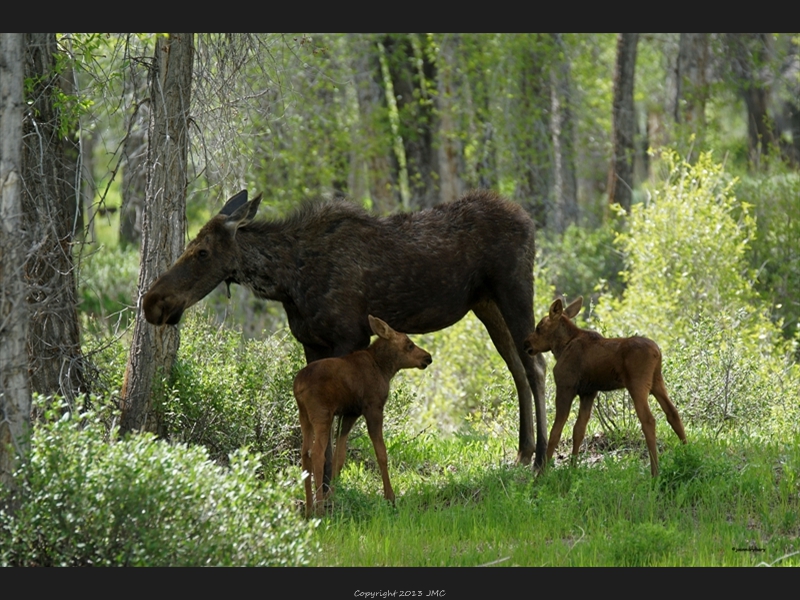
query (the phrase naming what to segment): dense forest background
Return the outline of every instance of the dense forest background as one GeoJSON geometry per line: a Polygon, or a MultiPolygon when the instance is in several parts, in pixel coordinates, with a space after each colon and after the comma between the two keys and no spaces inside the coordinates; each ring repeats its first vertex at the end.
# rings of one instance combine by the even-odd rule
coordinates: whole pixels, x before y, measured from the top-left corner
{"type": "MultiPolygon", "coordinates": [[[[179,328],[158,331],[136,315],[140,297],[201,227],[236,191],[264,192],[259,218],[283,218],[308,198],[344,196],[376,214],[418,210],[456,199],[471,188],[491,188],[523,206],[537,224],[535,319],[541,318],[555,295],[585,296],[580,323],[610,335],[644,334],[658,341],[665,355],[665,379],[692,437],[716,444],[742,439],[787,440],[792,450],[776,449],[778,500],[765,498],[765,515],[779,504],[789,513],[800,499],[797,440],[800,405],[800,34],[19,34],[3,34],[0,174],[3,184],[0,361],[2,380],[0,479],[10,491],[0,505],[0,527],[10,534],[0,548],[0,564],[301,564],[312,562],[319,535],[290,508],[300,440],[290,382],[304,361],[279,304],[259,300],[240,287],[215,290],[179,328]],[[160,526],[191,528],[204,519],[164,510],[177,497],[198,499],[198,514],[240,514],[202,530],[180,552],[146,531],[155,521],[125,522],[129,510],[146,505],[160,526]],[[61,515],[64,498],[85,498],[87,491],[105,500],[103,511],[83,503],[70,514],[97,513],[82,542],[67,541],[76,526],[61,515]],[[178,472],[200,474],[172,486],[161,484],[178,472]],[[250,511],[252,493],[277,509],[250,511]],[[253,527],[271,530],[271,539],[250,540],[253,527]],[[70,463],[59,463],[58,447],[71,448],[70,463]],[[143,484],[131,491],[118,483],[138,478],[143,484]],[[227,546],[237,535],[250,541],[227,546]]],[[[482,326],[471,316],[446,331],[420,337],[435,362],[425,375],[401,375],[390,400],[387,430],[394,424],[399,445],[429,445],[428,434],[484,436],[505,461],[515,442],[514,387],[482,326]]],[[[642,442],[635,415],[624,393],[601,394],[592,424],[597,449],[612,453],[642,442]]],[[[679,483],[726,475],[702,465],[701,452],[672,465],[679,483]]],[[[796,540],[800,522],[785,517],[779,539],[796,540]]],[[[365,510],[361,496],[344,500],[344,519],[365,510]]],[[[584,564],[628,564],[614,555],[584,564]]],[[[553,409],[553,383],[548,379],[548,411],[553,409]]]]}
{"type": "MultiPolygon", "coordinates": [[[[344,35],[197,36],[193,69],[187,209],[188,236],[236,190],[264,191],[269,214],[282,216],[307,197],[344,195],[379,214],[423,208],[458,197],[465,189],[492,188],[526,206],[547,241],[575,226],[586,232],[602,230],[614,217],[613,202],[629,210],[632,203],[646,201],[658,172],[657,150],[668,146],[692,163],[705,150],[740,182],[739,199],[756,207],[768,222],[790,207],[765,206],[759,185],[747,185],[755,178],[779,179],[796,171],[800,154],[800,121],[797,36],[756,34],[643,34],[634,36],[553,34],[376,34],[344,35]]],[[[59,43],[74,59],[72,78],[79,91],[72,108],[80,128],[82,160],[87,177],[85,223],[91,237],[99,222],[114,223],[121,245],[139,245],[146,161],[147,77],[152,41],[147,36],[63,36],[59,43]]],[[[792,257],[767,257],[762,235],[753,246],[760,290],[769,295],[788,335],[794,334],[800,309],[789,288],[795,280],[789,273],[792,257]]],[[[592,291],[555,281],[559,292],[574,294],[592,291]]],[[[606,275],[617,277],[611,264],[606,275]]]]}

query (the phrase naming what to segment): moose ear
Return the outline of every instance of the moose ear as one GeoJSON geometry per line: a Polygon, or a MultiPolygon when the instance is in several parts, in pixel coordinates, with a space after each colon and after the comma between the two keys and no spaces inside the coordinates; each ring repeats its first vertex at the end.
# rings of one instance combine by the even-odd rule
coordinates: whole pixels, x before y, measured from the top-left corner
{"type": "Polygon", "coordinates": [[[563,304],[561,298],[556,298],[551,305],[549,312],[549,316],[551,319],[556,318],[562,314],[563,308],[563,304]]]}
{"type": "Polygon", "coordinates": [[[372,316],[373,315],[368,315],[369,323],[373,333],[384,339],[390,339],[395,332],[389,325],[380,319],[372,316]]]}
{"type": "MultiPolygon", "coordinates": [[[[251,223],[257,213],[260,202],[262,198],[262,194],[258,194],[253,200],[243,203],[230,214],[225,221],[226,226],[234,231],[238,228],[251,223]]],[[[234,201],[233,197],[226,205],[226,207],[234,201]]],[[[238,195],[245,194],[246,198],[246,190],[238,195]]]]}
{"type": "Polygon", "coordinates": [[[230,216],[238,209],[247,202],[248,194],[247,190],[242,190],[228,200],[221,210],[219,214],[230,216]]]}
{"type": "Polygon", "coordinates": [[[574,300],[568,305],[564,311],[566,315],[570,318],[574,318],[578,313],[582,305],[582,296],[580,296],[574,300]]]}

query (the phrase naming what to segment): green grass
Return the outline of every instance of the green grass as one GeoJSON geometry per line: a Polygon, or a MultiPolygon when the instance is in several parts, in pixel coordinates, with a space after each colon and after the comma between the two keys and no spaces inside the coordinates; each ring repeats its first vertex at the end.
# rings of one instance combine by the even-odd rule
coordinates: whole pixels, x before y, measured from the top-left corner
{"type": "Polygon", "coordinates": [[[460,436],[445,440],[424,433],[412,440],[407,434],[387,434],[390,474],[398,498],[394,508],[382,498],[380,480],[368,436],[356,436],[327,514],[316,534],[323,549],[315,560],[319,566],[473,566],[491,564],[502,566],[749,566],[777,561],[780,566],[800,565],[800,554],[780,559],[800,549],[800,445],[798,441],[761,447],[757,442],[727,443],[693,436],[688,447],[669,440],[661,446],[661,476],[652,480],[646,455],[638,450],[594,456],[572,469],[566,459],[536,478],[528,467],[514,466],[497,438],[460,436]]]}

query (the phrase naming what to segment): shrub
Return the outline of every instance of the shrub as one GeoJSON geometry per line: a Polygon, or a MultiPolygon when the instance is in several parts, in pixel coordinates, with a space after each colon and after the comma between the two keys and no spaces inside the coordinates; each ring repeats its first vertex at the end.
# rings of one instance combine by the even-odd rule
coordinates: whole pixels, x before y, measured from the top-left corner
{"type": "Polygon", "coordinates": [[[122,440],[107,436],[105,427],[89,413],[74,419],[68,412],[61,419],[39,425],[34,434],[29,459],[15,475],[18,494],[13,500],[18,509],[0,511],[0,564],[22,566],[108,566],[307,565],[312,551],[311,539],[313,524],[301,519],[291,497],[299,485],[299,478],[285,478],[269,484],[257,478],[258,458],[243,451],[232,456],[229,469],[213,463],[204,449],[155,441],[151,435],[135,435],[122,440]]]}
{"type": "Polygon", "coordinates": [[[127,327],[133,319],[133,311],[129,308],[135,306],[136,301],[134,297],[139,269],[139,256],[137,250],[124,250],[120,248],[103,247],[84,256],[80,261],[78,288],[80,300],[80,311],[90,317],[88,324],[100,331],[107,330],[114,325],[127,327]]]}
{"type": "MultiPolygon", "coordinates": [[[[580,295],[587,296],[593,292],[605,291],[617,294],[621,292],[621,283],[619,275],[624,266],[621,253],[614,245],[615,231],[619,226],[618,220],[610,220],[603,227],[593,230],[571,224],[561,236],[551,235],[540,236],[538,240],[539,249],[537,267],[542,270],[547,281],[554,286],[556,293],[572,298],[580,295]]],[[[543,299],[551,301],[553,296],[548,296],[543,299]]]]}
{"type": "Polygon", "coordinates": [[[194,310],[185,318],[181,333],[181,346],[171,381],[160,406],[165,433],[171,440],[204,445],[213,459],[222,460],[239,448],[245,446],[263,454],[264,465],[273,471],[299,462],[299,456],[292,455],[300,448],[299,418],[292,390],[294,376],[305,364],[301,348],[287,333],[275,334],[264,340],[246,340],[241,332],[222,327],[206,315],[194,310]]]}
{"type": "Polygon", "coordinates": [[[785,166],[773,165],[773,172],[756,174],[744,178],[737,187],[737,196],[753,205],[757,219],[757,236],[751,243],[750,264],[757,272],[757,287],[764,299],[774,306],[782,324],[785,337],[789,338],[800,335],[800,241],[800,177],[798,173],[785,172],[785,166]]]}
{"type": "Polygon", "coordinates": [[[645,335],[656,340],[664,351],[664,374],[669,392],[688,424],[708,425],[718,432],[728,424],[745,433],[771,431],[771,413],[788,411],[800,380],[797,367],[788,361],[791,349],[780,334],[780,328],[770,320],[768,309],[752,287],[755,276],[748,265],[746,253],[755,234],[755,222],[749,213],[750,207],[733,197],[733,184],[720,165],[714,164],[709,154],[701,154],[695,165],[680,161],[675,153],[665,152],[662,159],[666,174],[648,203],[633,205],[628,231],[617,238],[626,256],[627,270],[624,275],[628,285],[621,298],[602,297],[596,309],[597,322],[606,335],[645,335]]]}

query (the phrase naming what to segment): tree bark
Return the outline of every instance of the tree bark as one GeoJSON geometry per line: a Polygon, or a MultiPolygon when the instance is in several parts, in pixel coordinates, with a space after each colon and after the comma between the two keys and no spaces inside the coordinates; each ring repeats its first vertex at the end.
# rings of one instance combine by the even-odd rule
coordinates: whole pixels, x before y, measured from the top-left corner
{"type": "Polygon", "coordinates": [[[142,234],[142,217],[147,189],[147,139],[146,134],[149,121],[149,104],[140,102],[132,118],[135,121],[131,125],[127,139],[124,145],[125,163],[122,173],[122,204],[120,209],[119,232],[119,241],[122,246],[140,246],[142,234]]]}
{"type": "MultiPolygon", "coordinates": [[[[148,135],[148,179],[143,221],[141,264],[138,288],[140,298],[156,278],[177,260],[184,246],[187,177],[188,137],[194,45],[193,34],[171,34],[157,38],[154,63],[150,75],[150,125],[148,135]]],[[[125,432],[140,430],[159,432],[159,419],[153,405],[153,384],[157,377],[168,377],[178,350],[179,332],[176,326],[155,327],[147,323],[138,302],[133,338],[123,384],[121,430],[125,432]]]]}
{"type": "Polygon", "coordinates": [[[439,203],[450,202],[460,197],[464,191],[464,184],[460,177],[462,153],[454,120],[454,101],[456,92],[454,88],[453,73],[458,47],[458,37],[454,34],[448,34],[442,38],[439,45],[440,51],[437,72],[437,86],[438,90],[437,101],[437,112],[439,116],[438,142],[437,146],[439,173],[439,203]]]}
{"type": "Polygon", "coordinates": [[[31,397],[28,374],[28,360],[26,346],[28,323],[28,309],[23,267],[25,259],[24,236],[20,235],[22,229],[21,182],[23,99],[23,34],[5,33],[0,35],[0,486],[10,486],[18,458],[27,454],[30,425],[31,397]]]}
{"type": "Polygon", "coordinates": [[[700,134],[705,124],[705,104],[708,97],[708,90],[706,76],[709,57],[709,33],[680,33],[676,80],[676,93],[674,115],[676,122],[688,125],[693,133],[700,134]]]}
{"type": "Polygon", "coordinates": [[[438,175],[438,156],[433,146],[433,136],[438,127],[437,120],[428,88],[430,82],[436,81],[436,67],[426,56],[419,37],[415,34],[394,34],[384,37],[385,61],[388,71],[387,94],[393,94],[398,118],[397,136],[402,142],[403,147],[402,154],[406,163],[410,199],[409,208],[417,209],[431,207],[439,202],[438,175]]]}
{"type": "Polygon", "coordinates": [[[609,203],[618,203],[626,210],[630,210],[632,201],[633,181],[633,160],[635,151],[634,138],[636,126],[633,96],[635,76],[635,67],[638,37],[637,33],[621,33],[618,38],[617,49],[617,58],[614,79],[614,93],[612,111],[612,160],[608,182],[609,203]]]}
{"type": "Polygon", "coordinates": [[[29,99],[30,104],[23,123],[23,174],[25,183],[22,204],[29,253],[26,259],[26,275],[28,282],[28,300],[31,308],[28,342],[32,390],[45,395],[62,395],[69,403],[86,390],[84,358],[81,351],[77,309],[77,293],[72,250],[79,214],[79,197],[67,183],[67,170],[61,131],[63,118],[57,106],[59,79],[54,63],[57,50],[55,33],[43,34],[26,34],[25,55],[26,78],[33,86],[29,99]]]}
{"type": "Polygon", "coordinates": [[[549,227],[552,216],[553,168],[552,141],[550,127],[551,93],[551,83],[548,66],[550,62],[552,48],[548,39],[537,34],[536,36],[524,36],[524,44],[516,50],[519,67],[514,74],[516,89],[515,98],[511,102],[511,115],[506,124],[512,147],[513,163],[510,168],[517,180],[514,197],[529,213],[539,228],[549,227]]]}
{"type": "Polygon", "coordinates": [[[705,128],[705,107],[709,92],[706,76],[709,62],[709,33],[681,33],[679,37],[677,57],[674,69],[674,85],[670,86],[674,94],[671,111],[676,123],[682,126],[678,128],[678,139],[690,144],[685,152],[691,161],[702,147],[705,128]],[[694,136],[694,142],[690,141],[690,136],[694,136]]]}
{"type": "Polygon", "coordinates": [[[551,126],[554,160],[554,184],[555,206],[553,228],[561,234],[571,224],[577,224],[578,216],[577,191],[577,182],[575,166],[574,129],[572,106],[572,89],[569,58],[561,34],[557,33],[552,35],[555,46],[554,60],[551,72],[551,126]]]}
{"type": "Polygon", "coordinates": [[[727,40],[732,59],[731,64],[738,89],[747,107],[748,121],[748,136],[751,165],[758,166],[761,156],[767,154],[776,141],[774,136],[772,123],[768,115],[768,109],[771,89],[766,74],[762,72],[767,62],[769,45],[768,34],[758,33],[727,34],[727,40]]]}
{"type": "Polygon", "coordinates": [[[381,66],[376,41],[370,36],[352,34],[348,36],[353,53],[353,68],[359,117],[358,141],[352,162],[351,189],[352,196],[359,202],[367,195],[371,201],[373,210],[378,214],[387,214],[393,212],[400,202],[400,196],[392,177],[391,159],[392,145],[388,141],[392,136],[392,132],[384,126],[387,110],[381,66]]]}

